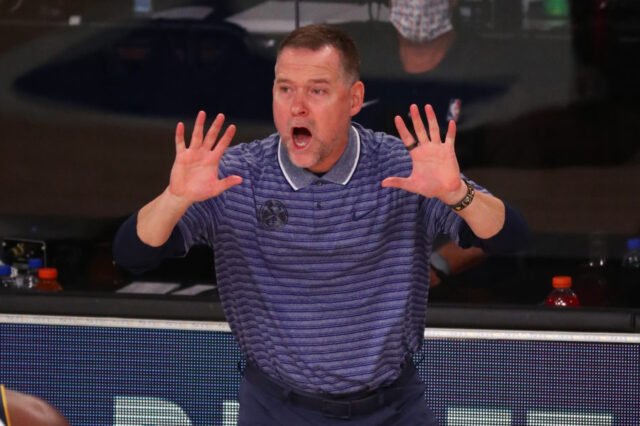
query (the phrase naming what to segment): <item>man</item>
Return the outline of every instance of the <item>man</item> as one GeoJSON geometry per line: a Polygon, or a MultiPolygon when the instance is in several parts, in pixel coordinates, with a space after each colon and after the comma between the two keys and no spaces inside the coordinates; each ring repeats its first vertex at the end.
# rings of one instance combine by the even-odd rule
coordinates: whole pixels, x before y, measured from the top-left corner
{"type": "Polygon", "coordinates": [[[52,406],[43,400],[34,396],[6,389],[4,385],[0,384],[0,426],[67,426],[69,425],[65,418],[52,406]]]}
{"type": "Polygon", "coordinates": [[[435,418],[424,403],[424,385],[418,378],[410,357],[422,346],[427,296],[431,242],[437,233],[448,233],[463,246],[477,245],[491,251],[515,249],[527,238],[527,227],[513,209],[461,177],[454,151],[455,124],[451,123],[443,144],[433,109],[426,105],[428,132],[415,105],[410,106],[415,138],[400,117],[394,119],[402,139],[370,131],[350,121],[362,108],[365,87],[359,79],[359,57],[353,41],[343,32],[321,24],[297,29],[282,41],[277,60],[273,90],[273,116],[278,133],[256,142],[228,147],[236,129],[231,124],[218,140],[225,118],[219,114],[205,135],[205,113],[199,112],[188,148],[182,122],[176,128],[176,157],[166,190],[123,224],[114,242],[115,261],[137,272],[157,265],[163,257],[184,255],[192,245],[202,243],[213,246],[220,297],[231,329],[248,361],[239,395],[239,424],[331,424],[349,419],[353,424],[435,424],[435,418]]]}

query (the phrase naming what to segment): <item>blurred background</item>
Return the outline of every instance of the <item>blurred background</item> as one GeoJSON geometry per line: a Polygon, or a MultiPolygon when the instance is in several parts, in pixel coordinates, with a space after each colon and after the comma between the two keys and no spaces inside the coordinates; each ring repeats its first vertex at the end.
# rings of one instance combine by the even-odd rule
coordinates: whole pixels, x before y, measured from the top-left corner
{"type": "Polygon", "coordinates": [[[351,33],[361,52],[366,106],[354,120],[368,127],[394,134],[393,116],[407,114],[410,103],[432,103],[443,126],[448,118],[458,121],[456,148],[463,173],[521,210],[535,234],[531,248],[519,254],[492,257],[434,287],[431,302],[534,305],[543,302],[555,275],[572,275],[576,287],[600,296],[582,304],[589,306],[640,307],[638,274],[621,265],[629,239],[640,237],[640,91],[637,67],[640,51],[640,3],[630,0],[449,0],[439,16],[445,21],[433,37],[414,33],[397,22],[397,1],[275,1],[114,0],[107,2],[83,0],[0,0],[0,239],[4,240],[3,261],[11,263],[21,242],[30,241],[42,250],[46,265],[58,267],[60,284],[69,292],[113,292],[135,280],[172,281],[183,287],[197,282],[215,285],[212,254],[207,248],[195,249],[184,259],[170,260],[143,277],[133,277],[112,263],[111,242],[119,224],[166,187],[174,153],[173,136],[176,123],[183,120],[189,129],[198,110],[224,113],[239,128],[234,143],[248,142],[272,134],[271,89],[277,46],[282,37],[297,26],[313,23],[331,23],[351,33]]]}

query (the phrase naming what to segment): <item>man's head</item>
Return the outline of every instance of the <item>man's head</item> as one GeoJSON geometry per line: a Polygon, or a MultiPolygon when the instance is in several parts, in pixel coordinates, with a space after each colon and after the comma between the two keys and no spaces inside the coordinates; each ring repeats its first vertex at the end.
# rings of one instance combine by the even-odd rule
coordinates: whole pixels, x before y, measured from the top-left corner
{"type": "Polygon", "coordinates": [[[361,110],[364,94],[364,86],[359,80],[359,56],[353,40],[343,31],[324,25],[312,25],[295,30],[282,41],[278,53],[273,90],[273,106],[274,122],[293,163],[299,166],[318,173],[326,172],[337,162],[346,147],[351,118],[361,110]]]}

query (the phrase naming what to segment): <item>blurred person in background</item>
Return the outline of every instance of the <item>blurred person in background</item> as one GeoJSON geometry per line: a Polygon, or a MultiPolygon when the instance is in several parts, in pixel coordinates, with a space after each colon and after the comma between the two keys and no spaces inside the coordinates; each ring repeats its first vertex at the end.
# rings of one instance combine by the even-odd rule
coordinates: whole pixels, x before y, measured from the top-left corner
{"type": "Polygon", "coordinates": [[[456,32],[451,21],[451,9],[457,4],[457,0],[391,0],[391,12],[390,19],[398,34],[400,60],[405,71],[409,73],[422,73],[434,69],[443,59],[454,43],[456,38],[456,32]]]}
{"type": "Polygon", "coordinates": [[[0,384],[0,426],[69,426],[68,422],[58,411],[58,410],[43,400],[37,397],[8,389],[0,384]]]}

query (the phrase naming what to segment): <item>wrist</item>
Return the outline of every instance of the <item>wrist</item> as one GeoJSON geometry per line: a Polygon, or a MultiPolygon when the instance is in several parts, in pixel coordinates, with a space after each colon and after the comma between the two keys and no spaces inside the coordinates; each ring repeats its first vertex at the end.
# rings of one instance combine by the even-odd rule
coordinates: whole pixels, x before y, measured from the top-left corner
{"type": "Polygon", "coordinates": [[[172,211],[177,213],[181,216],[193,203],[193,202],[179,195],[174,194],[168,186],[163,193],[164,203],[163,203],[165,208],[168,208],[172,211]]]}
{"type": "Polygon", "coordinates": [[[453,205],[457,203],[466,195],[467,191],[467,186],[466,182],[460,177],[458,187],[454,190],[439,198],[442,202],[448,205],[453,205]]]}
{"type": "Polygon", "coordinates": [[[464,179],[462,179],[463,184],[465,193],[459,201],[453,204],[448,204],[448,206],[456,212],[459,212],[464,209],[469,205],[470,205],[474,198],[475,194],[475,190],[469,182],[464,179]]]}

